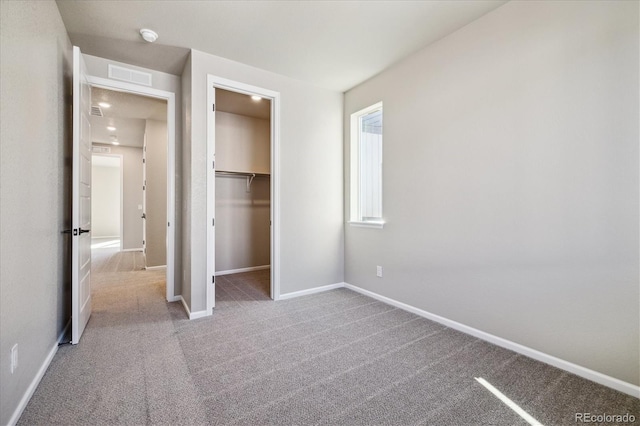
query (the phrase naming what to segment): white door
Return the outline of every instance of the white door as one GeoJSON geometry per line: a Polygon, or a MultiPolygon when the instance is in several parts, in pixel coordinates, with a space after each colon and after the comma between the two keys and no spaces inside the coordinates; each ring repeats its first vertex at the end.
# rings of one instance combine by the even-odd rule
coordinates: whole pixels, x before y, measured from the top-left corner
{"type": "Polygon", "coordinates": [[[90,235],[91,221],[91,129],[89,120],[91,109],[91,90],[87,78],[87,70],[79,48],[74,46],[73,51],[73,177],[72,226],[73,230],[72,255],[72,344],[78,344],[91,314],[91,239],[90,235]]]}

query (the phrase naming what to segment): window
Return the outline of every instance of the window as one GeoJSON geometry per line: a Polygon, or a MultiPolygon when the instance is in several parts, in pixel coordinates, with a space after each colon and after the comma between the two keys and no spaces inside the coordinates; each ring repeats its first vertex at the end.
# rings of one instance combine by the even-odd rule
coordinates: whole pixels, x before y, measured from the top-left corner
{"type": "Polygon", "coordinates": [[[355,225],[381,228],[383,224],[382,205],[382,172],[383,110],[382,101],[351,115],[351,190],[350,194],[351,202],[350,224],[355,225]]]}

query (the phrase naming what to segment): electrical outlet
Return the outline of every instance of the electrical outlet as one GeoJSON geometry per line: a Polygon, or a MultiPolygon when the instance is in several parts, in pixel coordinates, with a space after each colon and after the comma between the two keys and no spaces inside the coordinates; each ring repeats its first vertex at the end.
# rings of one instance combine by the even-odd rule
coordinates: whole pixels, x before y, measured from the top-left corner
{"type": "Polygon", "coordinates": [[[11,349],[11,373],[13,374],[16,369],[17,369],[18,365],[18,345],[16,342],[11,349]]]}
{"type": "Polygon", "coordinates": [[[383,275],[383,270],[382,266],[377,266],[376,269],[376,273],[377,277],[382,277],[383,275]]]}

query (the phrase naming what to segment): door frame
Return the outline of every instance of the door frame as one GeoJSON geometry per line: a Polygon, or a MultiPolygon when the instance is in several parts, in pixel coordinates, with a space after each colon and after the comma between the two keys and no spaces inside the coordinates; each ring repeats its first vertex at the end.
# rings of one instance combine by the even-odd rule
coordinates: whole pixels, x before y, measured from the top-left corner
{"type": "Polygon", "coordinates": [[[175,233],[177,228],[175,218],[175,160],[176,156],[175,149],[175,133],[176,129],[175,102],[175,93],[159,89],[89,75],[88,80],[91,86],[133,94],[162,99],[167,101],[167,131],[168,135],[167,170],[167,218],[168,224],[167,231],[166,254],[167,258],[166,281],[166,300],[169,302],[179,301],[181,297],[175,295],[174,287],[175,273],[175,233]]]}
{"type": "MultiPolygon", "coordinates": [[[[124,227],[124,163],[122,154],[100,153],[93,153],[92,151],[92,156],[98,156],[115,158],[119,158],[120,186],[119,190],[120,200],[120,227],[119,225],[120,250],[118,251],[123,251],[124,227]]],[[[93,172],[92,174],[92,180],[93,178],[93,172]]],[[[93,209],[92,214],[93,216],[93,209]]]]}
{"type": "Polygon", "coordinates": [[[270,217],[271,222],[270,237],[270,295],[273,300],[280,300],[280,175],[279,171],[280,139],[280,93],[275,91],[219,77],[211,74],[207,74],[207,235],[207,277],[212,277],[206,287],[206,313],[210,316],[215,305],[215,231],[214,223],[215,205],[215,114],[213,106],[215,102],[215,89],[217,88],[250,95],[257,95],[271,101],[270,124],[271,141],[270,146],[271,159],[270,196],[271,200],[270,217]]]}

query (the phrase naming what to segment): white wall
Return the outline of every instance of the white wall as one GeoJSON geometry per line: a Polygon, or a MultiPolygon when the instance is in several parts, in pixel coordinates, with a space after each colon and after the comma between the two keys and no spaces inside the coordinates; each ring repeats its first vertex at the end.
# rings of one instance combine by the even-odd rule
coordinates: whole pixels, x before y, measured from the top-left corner
{"type": "Polygon", "coordinates": [[[349,134],[349,114],[378,101],[384,101],[384,217],[387,222],[383,230],[346,227],[346,281],[352,284],[635,385],[639,385],[639,195],[638,175],[639,59],[638,2],[537,2],[509,2],[345,94],[345,139],[349,134]],[[384,266],[384,278],[376,278],[376,265],[384,266]]]}
{"type": "Polygon", "coordinates": [[[20,400],[37,381],[39,371],[57,348],[57,339],[70,318],[70,234],[62,234],[63,230],[71,228],[70,206],[71,148],[71,108],[68,101],[71,97],[71,46],[55,2],[27,1],[3,1],[0,5],[0,130],[1,140],[0,149],[0,424],[5,425],[19,416],[20,400]],[[14,373],[10,373],[10,349],[16,342],[19,350],[19,367],[14,373]]]}
{"type": "Polygon", "coordinates": [[[191,224],[191,208],[187,201],[191,199],[191,150],[192,128],[192,62],[191,55],[188,56],[181,78],[181,108],[182,114],[181,118],[182,124],[181,164],[180,164],[184,177],[181,181],[181,197],[182,201],[181,218],[182,220],[180,226],[182,233],[182,258],[181,256],[182,269],[180,272],[182,284],[182,290],[181,295],[187,306],[191,306],[191,237],[192,233],[191,224]]]}
{"type": "Polygon", "coordinates": [[[121,230],[121,171],[120,167],[99,166],[92,164],[91,189],[91,235],[93,238],[108,237],[115,237],[119,238],[121,230]]]}
{"type": "Polygon", "coordinates": [[[216,152],[217,170],[250,172],[270,174],[270,120],[217,111],[216,116],[216,152]]]}
{"type": "Polygon", "coordinates": [[[258,177],[253,180],[250,192],[246,192],[246,178],[221,176],[216,178],[216,234],[215,246],[216,272],[270,265],[270,178],[258,177]]]}
{"type": "Polygon", "coordinates": [[[206,284],[211,281],[206,276],[206,180],[207,164],[206,160],[207,74],[213,75],[279,92],[281,96],[281,146],[279,178],[280,194],[280,229],[275,231],[281,234],[281,293],[287,293],[343,281],[344,261],[342,180],[343,176],[342,135],[342,94],[313,86],[287,77],[193,50],[191,55],[190,72],[191,83],[190,114],[186,114],[186,122],[191,124],[191,135],[184,142],[184,171],[189,180],[189,191],[184,193],[184,203],[188,205],[190,229],[189,247],[183,248],[190,251],[190,277],[187,283],[191,288],[190,308],[192,312],[206,310],[206,284]]]}
{"type": "Polygon", "coordinates": [[[146,140],[146,265],[150,267],[166,265],[167,203],[167,121],[146,120],[145,134],[146,140]]]}

